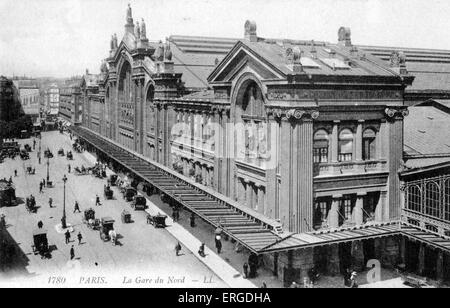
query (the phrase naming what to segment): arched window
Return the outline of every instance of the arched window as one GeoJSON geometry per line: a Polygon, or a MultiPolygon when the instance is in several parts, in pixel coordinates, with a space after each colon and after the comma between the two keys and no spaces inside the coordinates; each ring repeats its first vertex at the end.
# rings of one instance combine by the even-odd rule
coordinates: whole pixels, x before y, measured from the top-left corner
{"type": "Polygon", "coordinates": [[[351,130],[349,129],[344,129],[340,132],[339,137],[339,161],[351,161],[353,157],[353,134],[351,130]]]}
{"type": "Polygon", "coordinates": [[[314,158],[314,163],[324,163],[328,162],[329,142],[328,138],[328,134],[325,130],[321,129],[314,134],[313,156],[314,158]]]}
{"type": "Polygon", "coordinates": [[[422,197],[422,193],[420,187],[417,185],[413,185],[409,187],[408,186],[407,195],[407,209],[417,212],[421,212],[422,197]]]}
{"type": "Polygon", "coordinates": [[[366,129],[363,133],[363,151],[362,156],[363,160],[372,160],[376,158],[376,132],[372,129],[366,129]]]}
{"type": "Polygon", "coordinates": [[[440,213],[439,209],[440,201],[440,194],[439,187],[436,183],[432,182],[426,184],[425,190],[425,214],[428,215],[438,218],[439,218],[440,213]]]}

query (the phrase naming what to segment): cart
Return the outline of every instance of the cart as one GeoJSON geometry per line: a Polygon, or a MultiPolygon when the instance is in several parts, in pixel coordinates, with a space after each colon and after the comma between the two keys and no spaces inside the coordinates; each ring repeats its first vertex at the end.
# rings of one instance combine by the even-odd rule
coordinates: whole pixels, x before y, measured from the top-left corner
{"type": "Polygon", "coordinates": [[[33,232],[33,243],[32,248],[33,252],[35,255],[40,254],[42,258],[44,258],[48,257],[49,253],[49,249],[47,237],[47,231],[44,229],[38,229],[33,232]]]}
{"type": "Polygon", "coordinates": [[[100,238],[105,242],[110,241],[111,239],[110,235],[110,231],[114,231],[114,226],[113,226],[115,221],[111,218],[109,217],[105,217],[101,219],[100,226],[100,230],[99,235],[100,233],[100,238]]]}
{"type": "Polygon", "coordinates": [[[111,200],[112,198],[113,200],[113,191],[109,185],[105,185],[104,188],[104,193],[105,199],[111,200]]]}
{"type": "Polygon", "coordinates": [[[65,153],[63,149],[61,147],[58,151],[58,155],[61,156],[65,156],[65,153]]]}
{"type": "Polygon", "coordinates": [[[145,210],[146,208],[146,203],[147,199],[142,196],[135,196],[133,202],[132,200],[131,207],[135,210],[145,210]]]}
{"type": "Polygon", "coordinates": [[[28,152],[32,152],[32,149],[30,145],[29,144],[25,144],[24,147],[24,149],[28,152]]]}
{"type": "Polygon", "coordinates": [[[127,201],[129,202],[133,201],[134,197],[138,194],[137,193],[136,189],[133,188],[128,186],[122,189],[123,198],[127,201]]]}
{"type": "Polygon", "coordinates": [[[36,208],[36,202],[34,197],[32,196],[26,198],[26,201],[25,205],[28,212],[29,213],[36,213],[37,209],[36,208]]]}
{"type": "Polygon", "coordinates": [[[91,208],[88,209],[84,211],[83,219],[83,223],[85,223],[89,229],[94,230],[98,230],[100,225],[100,220],[95,218],[95,211],[91,208]]]}
{"type": "Polygon", "coordinates": [[[46,158],[53,158],[54,156],[50,150],[48,148],[46,151],[45,149],[44,156],[46,158]]]}
{"type": "Polygon", "coordinates": [[[122,223],[126,224],[127,223],[131,223],[131,215],[128,211],[124,210],[121,214],[121,217],[122,223]]]}
{"type": "Polygon", "coordinates": [[[118,176],[114,174],[110,175],[110,176],[108,180],[108,185],[112,186],[116,186],[116,181],[117,183],[118,176]]]}
{"type": "Polygon", "coordinates": [[[20,152],[20,158],[23,160],[27,160],[31,157],[29,157],[29,153],[24,149],[23,148],[20,152]]]}
{"type": "Polygon", "coordinates": [[[72,151],[68,151],[66,155],[67,160],[73,160],[73,156],[72,151]]]}
{"type": "Polygon", "coordinates": [[[158,213],[158,215],[153,216],[150,214],[147,215],[147,221],[148,223],[153,225],[156,228],[164,228],[167,226],[165,221],[166,221],[167,216],[162,214],[158,213]]]}

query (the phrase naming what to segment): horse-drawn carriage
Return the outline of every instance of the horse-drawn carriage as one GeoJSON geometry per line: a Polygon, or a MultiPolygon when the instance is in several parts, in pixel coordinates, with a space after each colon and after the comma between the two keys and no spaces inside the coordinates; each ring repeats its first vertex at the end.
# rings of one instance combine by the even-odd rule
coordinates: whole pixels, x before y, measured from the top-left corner
{"type": "Polygon", "coordinates": [[[38,229],[33,232],[33,243],[32,248],[33,252],[35,255],[40,254],[42,258],[44,258],[48,257],[50,252],[48,242],[47,235],[47,231],[43,229],[38,229]]]}
{"type": "Polygon", "coordinates": [[[32,166],[27,166],[26,170],[27,174],[32,175],[34,175],[36,173],[35,168],[31,167],[32,166]]]}
{"type": "Polygon", "coordinates": [[[111,174],[113,175],[110,175],[107,181],[109,186],[116,186],[117,184],[118,176],[115,174],[111,174]]]}
{"type": "Polygon", "coordinates": [[[98,165],[97,165],[91,169],[92,173],[95,177],[100,178],[102,179],[106,177],[106,172],[99,163],[98,165]]]}
{"type": "Polygon", "coordinates": [[[109,185],[105,185],[104,188],[104,195],[105,199],[111,200],[112,198],[113,200],[113,191],[109,185]]]}
{"type": "Polygon", "coordinates": [[[121,217],[122,223],[131,223],[131,215],[128,211],[124,210],[123,210],[121,214],[121,217]]]}
{"type": "Polygon", "coordinates": [[[28,152],[32,152],[32,149],[30,145],[29,144],[25,144],[24,147],[24,149],[28,152]]]}
{"type": "Polygon", "coordinates": [[[50,149],[48,149],[44,151],[44,157],[47,158],[53,158],[54,156],[52,152],[51,153],[50,149]]]}
{"type": "Polygon", "coordinates": [[[31,195],[31,196],[26,198],[26,202],[25,204],[26,208],[29,213],[35,213],[37,211],[35,197],[31,195]]]}
{"type": "Polygon", "coordinates": [[[73,155],[72,151],[68,151],[66,155],[67,160],[73,160],[73,155]]]}
{"type": "Polygon", "coordinates": [[[123,187],[121,190],[123,197],[127,202],[131,202],[137,194],[137,190],[129,186],[125,186],[127,187],[123,187]]]}
{"type": "Polygon", "coordinates": [[[58,155],[61,156],[65,156],[65,153],[63,148],[60,148],[58,151],[58,155]]]}
{"type": "Polygon", "coordinates": [[[29,153],[24,149],[23,148],[20,152],[20,157],[22,160],[26,160],[30,159],[29,153]]]}
{"type": "Polygon", "coordinates": [[[89,229],[94,230],[98,230],[100,225],[100,220],[95,218],[95,211],[91,208],[88,209],[84,211],[83,219],[83,223],[85,223],[89,229]]]}
{"type": "Polygon", "coordinates": [[[89,174],[89,170],[87,169],[83,166],[82,165],[80,169],[80,167],[76,167],[74,168],[75,174],[76,175],[85,175],[89,174]]]}
{"type": "Polygon", "coordinates": [[[81,153],[83,151],[83,147],[77,142],[75,142],[72,146],[73,150],[77,152],[77,153],[81,153]]]}
{"type": "Polygon", "coordinates": [[[136,195],[134,198],[134,199],[131,204],[131,207],[135,210],[145,210],[146,208],[146,201],[147,201],[145,197],[136,195]]]}
{"type": "Polygon", "coordinates": [[[15,188],[14,185],[6,180],[0,180],[0,207],[7,206],[12,206],[16,204],[17,200],[15,192],[15,188]]]}
{"type": "Polygon", "coordinates": [[[165,221],[166,221],[167,216],[159,213],[158,214],[153,216],[154,215],[148,214],[147,217],[147,222],[148,224],[152,224],[155,228],[164,228],[167,226],[165,221]]]}
{"type": "Polygon", "coordinates": [[[114,222],[115,222],[112,218],[108,217],[105,217],[101,219],[100,226],[100,238],[105,242],[109,241],[111,240],[115,245],[117,237],[117,236],[114,229],[114,222]]]}

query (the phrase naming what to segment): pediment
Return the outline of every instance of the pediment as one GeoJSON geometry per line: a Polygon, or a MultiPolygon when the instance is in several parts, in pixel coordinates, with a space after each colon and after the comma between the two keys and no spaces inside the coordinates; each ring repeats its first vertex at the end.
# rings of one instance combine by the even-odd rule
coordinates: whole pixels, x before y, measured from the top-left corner
{"type": "Polygon", "coordinates": [[[210,75],[208,78],[208,82],[213,83],[232,82],[243,69],[250,69],[256,72],[263,79],[284,79],[286,76],[263,57],[252,50],[247,46],[241,42],[238,42],[223,60],[219,64],[210,75]]]}

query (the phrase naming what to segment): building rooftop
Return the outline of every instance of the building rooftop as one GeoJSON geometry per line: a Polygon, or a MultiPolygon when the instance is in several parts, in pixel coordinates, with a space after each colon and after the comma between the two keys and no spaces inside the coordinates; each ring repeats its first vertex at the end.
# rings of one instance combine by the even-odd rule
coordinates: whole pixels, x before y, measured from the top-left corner
{"type": "Polygon", "coordinates": [[[409,108],[409,116],[406,117],[404,123],[404,154],[406,167],[411,168],[418,168],[446,162],[450,161],[450,127],[450,113],[445,112],[433,106],[415,106],[409,108]]]}

